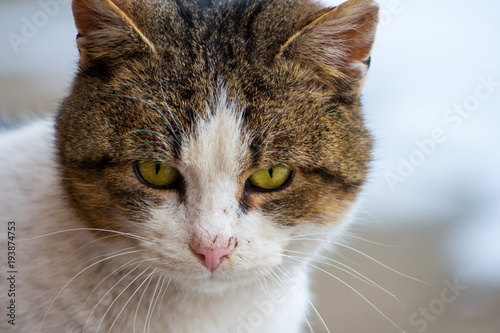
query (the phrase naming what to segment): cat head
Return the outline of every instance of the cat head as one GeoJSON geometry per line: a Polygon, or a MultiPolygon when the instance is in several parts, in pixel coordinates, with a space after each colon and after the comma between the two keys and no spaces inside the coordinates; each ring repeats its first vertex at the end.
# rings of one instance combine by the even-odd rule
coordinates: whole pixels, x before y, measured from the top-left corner
{"type": "MultiPolygon", "coordinates": [[[[73,0],[73,10],[78,33],[77,41],[81,56],[78,71],[71,92],[60,108],[56,123],[59,164],[68,201],[87,227],[125,233],[130,236],[122,239],[139,248],[141,257],[181,284],[225,286],[228,281],[250,281],[288,263],[287,251],[314,252],[319,240],[334,235],[346,217],[365,179],[370,159],[371,138],[364,126],[359,99],[377,23],[378,6],[371,0],[351,0],[335,8],[324,8],[315,2],[292,0],[258,1],[174,1],[150,2],[123,0],[73,0]]],[[[115,240],[111,237],[102,240],[112,245],[115,240]]]]}

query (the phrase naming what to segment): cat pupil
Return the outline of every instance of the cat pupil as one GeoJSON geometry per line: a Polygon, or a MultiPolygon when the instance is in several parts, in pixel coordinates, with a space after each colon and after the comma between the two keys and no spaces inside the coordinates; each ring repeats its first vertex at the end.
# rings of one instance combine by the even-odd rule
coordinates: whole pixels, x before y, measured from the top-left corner
{"type": "Polygon", "coordinates": [[[272,177],[273,179],[273,168],[269,168],[268,171],[271,179],[272,177]]]}
{"type": "Polygon", "coordinates": [[[160,170],[160,164],[156,164],[155,168],[156,174],[157,176],[160,170]]]}

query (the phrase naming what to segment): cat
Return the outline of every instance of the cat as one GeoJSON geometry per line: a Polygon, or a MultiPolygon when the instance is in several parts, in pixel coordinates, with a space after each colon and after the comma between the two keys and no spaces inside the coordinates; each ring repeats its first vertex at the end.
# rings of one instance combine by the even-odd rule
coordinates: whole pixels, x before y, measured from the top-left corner
{"type": "MultiPolygon", "coordinates": [[[[9,284],[14,293],[7,317],[0,320],[1,332],[221,332],[295,333],[312,330],[308,316],[313,310],[309,286],[312,259],[341,236],[352,217],[370,165],[372,138],[364,125],[359,97],[368,66],[378,18],[378,6],[371,0],[352,0],[332,9],[312,1],[290,0],[209,1],[197,0],[134,1],[128,0],[73,0],[72,7],[78,33],[79,65],[71,90],[54,117],[37,121],[20,128],[2,133],[0,137],[2,249],[9,247],[9,284]]],[[[2,278],[2,291],[7,289],[6,278],[2,278]]]]}

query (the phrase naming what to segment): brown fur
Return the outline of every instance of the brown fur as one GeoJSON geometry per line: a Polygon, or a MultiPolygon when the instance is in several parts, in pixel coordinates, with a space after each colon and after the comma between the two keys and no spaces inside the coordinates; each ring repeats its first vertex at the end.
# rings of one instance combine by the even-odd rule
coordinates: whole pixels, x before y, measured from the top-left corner
{"type": "Polygon", "coordinates": [[[293,182],[283,190],[269,193],[256,193],[244,189],[244,184],[238,184],[242,210],[258,208],[265,212],[284,211],[274,221],[283,225],[293,225],[302,221],[328,223],[334,214],[341,215],[364,182],[370,159],[371,139],[363,124],[359,98],[377,20],[377,7],[371,0],[353,0],[335,9],[325,9],[315,2],[294,0],[256,1],[185,1],[143,2],[127,0],[74,0],[73,9],[79,34],[78,43],[81,54],[80,68],[69,96],[64,102],[57,117],[57,142],[60,166],[69,200],[91,226],[121,230],[121,218],[142,220],[147,212],[141,205],[144,198],[160,205],[166,197],[183,201],[183,189],[164,191],[149,188],[138,181],[133,172],[132,163],[142,160],[155,160],[175,165],[184,133],[190,133],[196,121],[206,117],[206,103],[211,103],[222,83],[231,98],[242,106],[245,130],[253,134],[241,182],[259,168],[283,164],[296,170],[293,182]]]}

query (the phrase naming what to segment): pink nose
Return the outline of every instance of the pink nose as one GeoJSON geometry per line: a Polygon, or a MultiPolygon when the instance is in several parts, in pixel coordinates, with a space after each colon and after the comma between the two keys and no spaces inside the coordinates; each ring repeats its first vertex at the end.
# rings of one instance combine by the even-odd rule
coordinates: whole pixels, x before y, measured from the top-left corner
{"type": "Polygon", "coordinates": [[[219,265],[222,259],[230,254],[233,250],[233,246],[230,246],[226,248],[219,248],[213,249],[201,247],[193,248],[193,251],[198,254],[199,254],[203,264],[210,272],[213,272],[219,265]]]}

